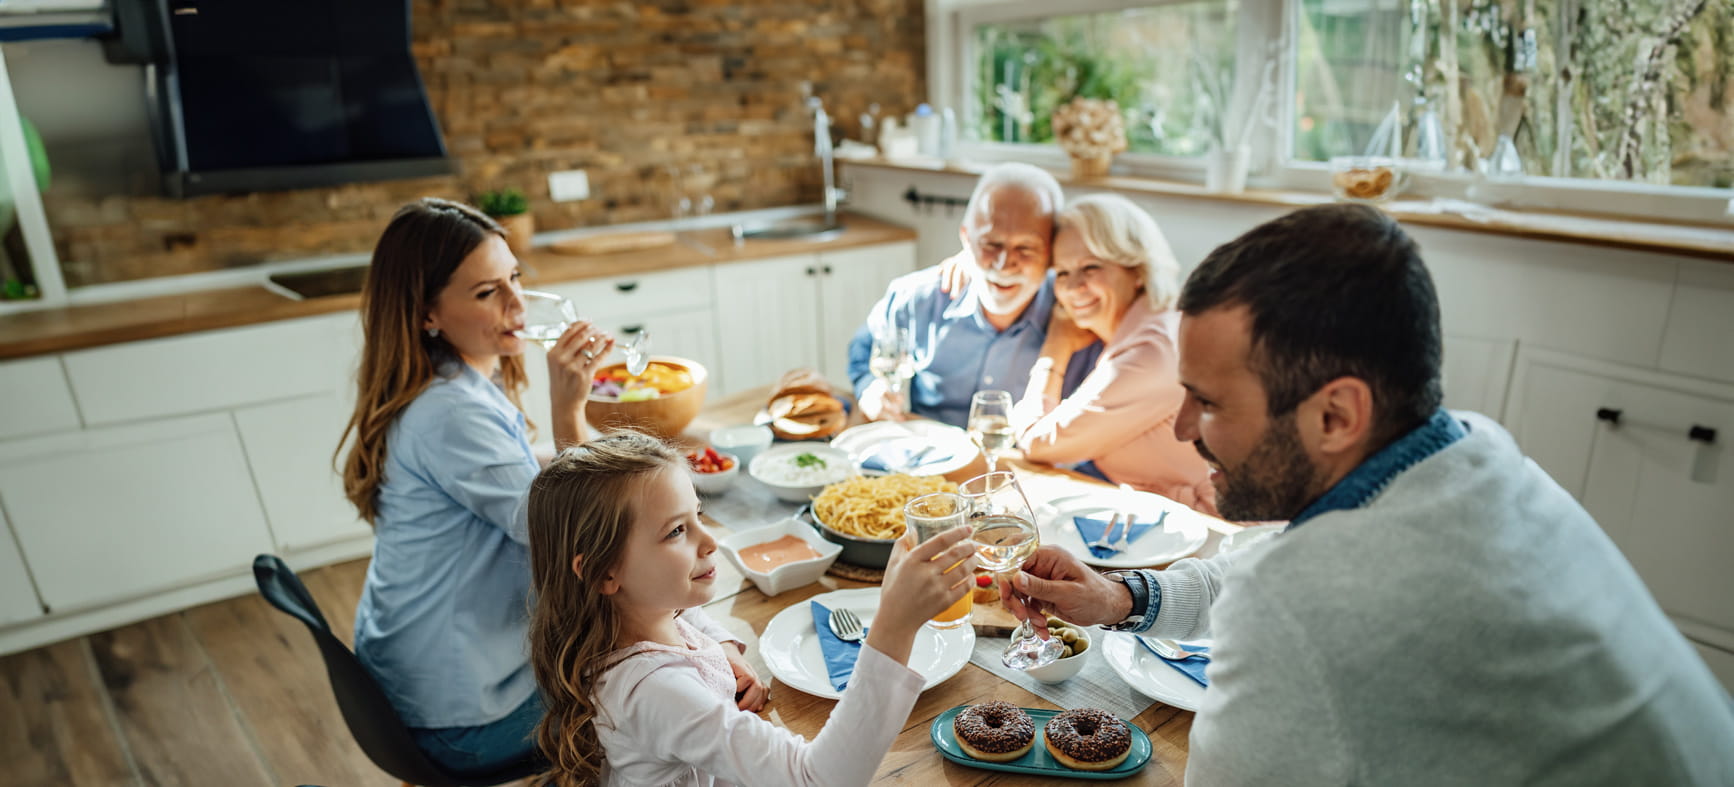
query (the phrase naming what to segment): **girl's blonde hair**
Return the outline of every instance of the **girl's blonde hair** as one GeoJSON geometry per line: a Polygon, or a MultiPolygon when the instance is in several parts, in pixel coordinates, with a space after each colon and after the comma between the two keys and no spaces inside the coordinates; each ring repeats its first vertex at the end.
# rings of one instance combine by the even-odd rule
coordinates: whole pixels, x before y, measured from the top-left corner
{"type": "Polygon", "coordinates": [[[533,604],[529,624],[530,659],[546,705],[546,714],[537,729],[538,744],[552,767],[546,779],[558,787],[600,784],[604,757],[595,726],[598,709],[593,695],[599,677],[615,663],[606,657],[620,647],[621,618],[611,598],[600,593],[600,584],[622,559],[637,509],[635,502],[646,479],[658,470],[682,467],[685,458],[660,440],[637,432],[621,431],[565,449],[534,479],[527,505],[533,604]],[[582,555],[581,575],[573,570],[573,558],[582,555]]]}
{"type": "Polygon", "coordinates": [[[1066,206],[1056,218],[1056,232],[1069,227],[1079,232],[1091,255],[1100,260],[1130,268],[1136,273],[1151,308],[1158,313],[1172,308],[1178,299],[1180,284],[1180,265],[1166,238],[1153,218],[1130,200],[1116,194],[1095,194],[1076,199],[1066,206]]]}
{"type": "MultiPolygon", "coordinates": [[[[470,206],[438,198],[425,198],[401,207],[381,235],[374,251],[362,293],[361,316],[365,341],[357,379],[358,391],[355,408],[336,449],[339,455],[353,434],[355,440],[340,470],[346,495],[366,522],[375,523],[378,491],[384,479],[388,432],[396,417],[429,385],[441,364],[459,357],[444,337],[430,337],[421,329],[428,313],[462,261],[491,235],[505,238],[505,232],[495,221],[470,206]]],[[[499,380],[509,400],[522,411],[521,394],[527,382],[521,357],[503,357],[500,362],[499,380]]]]}

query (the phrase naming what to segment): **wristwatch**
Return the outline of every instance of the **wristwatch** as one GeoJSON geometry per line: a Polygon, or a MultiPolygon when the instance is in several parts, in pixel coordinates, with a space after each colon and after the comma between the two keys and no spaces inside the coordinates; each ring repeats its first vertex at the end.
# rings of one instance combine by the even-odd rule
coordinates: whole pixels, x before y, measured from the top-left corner
{"type": "Polygon", "coordinates": [[[1106,630],[1113,631],[1135,631],[1143,629],[1144,618],[1149,605],[1150,592],[1148,576],[1143,572],[1135,570],[1116,570],[1102,573],[1105,578],[1123,584],[1127,589],[1131,597],[1130,615],[1120,622],[1101,626],[1106,630]]]}

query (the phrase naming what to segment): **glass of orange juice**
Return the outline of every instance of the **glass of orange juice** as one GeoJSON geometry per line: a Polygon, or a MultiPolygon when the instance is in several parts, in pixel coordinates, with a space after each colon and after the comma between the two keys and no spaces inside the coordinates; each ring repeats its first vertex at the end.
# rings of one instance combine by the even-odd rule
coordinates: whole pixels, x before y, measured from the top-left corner
{"type": "MultiPolygon", "coordinates": [[[[962,496],[948,492],[935,492],[912,499],[903,507],[906,524],[918,544],[940,533],[967,523],[969,510],[968,501],[962,496]]],[[[937,629],[950,629],[967,625],[970,621],[973,593],[967,589],[974,586],[966,584],[966,591],[960,599],[926,624],[937,629]]],[[[947,568],[948,572],[958,569],[961,562],[947,568]]],[[[961,581],[973,577],[959,577],[961,581]]]]}

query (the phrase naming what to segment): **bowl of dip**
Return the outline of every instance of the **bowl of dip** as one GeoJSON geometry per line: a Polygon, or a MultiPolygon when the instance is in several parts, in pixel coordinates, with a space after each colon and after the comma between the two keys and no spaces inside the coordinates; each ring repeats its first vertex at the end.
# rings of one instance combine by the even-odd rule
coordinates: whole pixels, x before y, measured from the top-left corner
{"type": "Polygon", "coordinates": [[[775,524],[730,535],[719,542],[719,549],[762,593],[771,596],[818,581],[842,551],[842,546],[822,539],[811,526],[792,518],[787,518],[775,524]]]}
{"type": "Polygon", "coordinates": [[[825,487],[855,474],[853,460],[847,452],[819,443],[794,443],[774,446],[760,453],[748,465],[748,474],[767,486],[781,500],[786,502],[805,503],[825,487]]]}

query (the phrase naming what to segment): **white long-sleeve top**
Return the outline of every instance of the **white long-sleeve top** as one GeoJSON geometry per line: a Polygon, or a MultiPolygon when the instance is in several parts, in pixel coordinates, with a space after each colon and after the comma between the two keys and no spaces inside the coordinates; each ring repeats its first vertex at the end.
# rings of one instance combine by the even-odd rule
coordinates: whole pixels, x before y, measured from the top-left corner
{"type": "Polygon", "coordinates": [[[733,785],[866,785],[905,722],[924,683],[924,677],[869,646],[863,646],[851,681],[821,732],[811,742],[736,706],[733,694],[734,682],[716,637],[729,635],[699,609],[690,609],[676,621],[686,649],[651,643],[630,646],[624,659],[604,673],[595,690],[600,711],[595,725],[608,764],[606,785],[676,785],[702,787],[733,785]]]}

